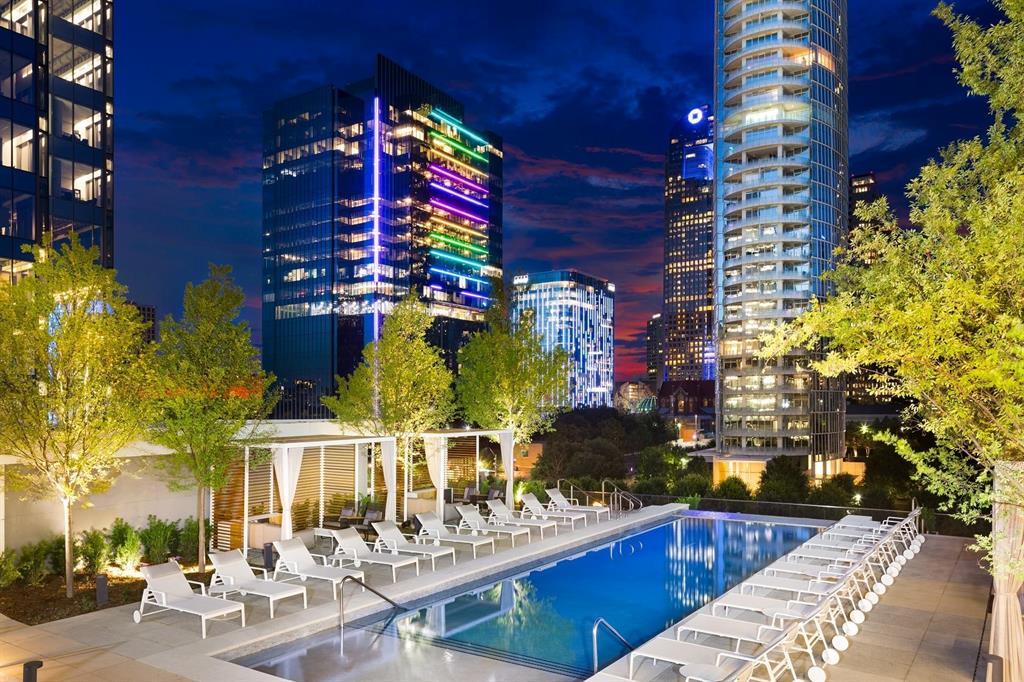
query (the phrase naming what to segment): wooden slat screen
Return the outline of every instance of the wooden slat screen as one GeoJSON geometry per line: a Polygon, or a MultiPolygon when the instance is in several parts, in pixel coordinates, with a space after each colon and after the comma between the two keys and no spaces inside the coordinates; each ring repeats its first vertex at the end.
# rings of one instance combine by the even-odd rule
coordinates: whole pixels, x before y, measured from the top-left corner
{"type": "MultiPolygon", "coordinates": [[[[214,545],[220,552],[241,547],[244,488],[244,461],[238,461],[230,466],[227,484],[213,495],[213,516],[211,520],[214,530],[214,545]]],[[[280,502],[275,500],[275,510],[270,509],[272,465],[269,460],[250,467],[249,482],[249,515],[268,513],[280,510],[280,502]]]]}

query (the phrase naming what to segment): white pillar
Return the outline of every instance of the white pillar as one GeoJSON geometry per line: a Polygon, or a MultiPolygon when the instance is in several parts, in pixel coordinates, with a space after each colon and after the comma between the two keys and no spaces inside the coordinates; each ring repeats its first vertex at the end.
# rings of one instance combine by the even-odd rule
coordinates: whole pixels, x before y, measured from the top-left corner
{"type": "Polygon", "coordinates": [[[244,449],[243,489],[242,540],[242,551],[244,555],[248,550],[249,530],[249,476],[250,450],[248,446],[244,449]]]}
{"type": "Polygon", "coordinates": [[[505,469],[506,477],[506,496],[505,503],[510,509],[514,508],[514,450],[513,433],[510,431],[503,431],[499,433],[499,443],[503,468],[505,469]]]}
{"type": "Polygon", "coordinates": [[[397,516],[397,496],[399,491],[397,477],[397,459],[396,444],[393,438],[380,443],[382,455],[382,466],[387,492],[385,504],[385,520],[395,521],[397,516]]]}
{"type": "Polygon", "coordinates": [[[5,529],[6,525],[5,510],[5,499],[6,495],[5,476],[5,465],[0,464],[0,553],[6,549],[5,538],[5,529]]]}
{"type": "Polygon", "coordinates": [[[475,438],[475,487],[477,492],[479,493],[481,487],[480,468],[480,437],[478,434],[475,438]]]}
{"type": "Polygon", "coordinates": [[[322,528],[324,519],[324,496],[325,492],[324,483],[325,459],[325,448],[322,444],[320,450],[319,473],[319,516],[318,527],[322,528]]]}

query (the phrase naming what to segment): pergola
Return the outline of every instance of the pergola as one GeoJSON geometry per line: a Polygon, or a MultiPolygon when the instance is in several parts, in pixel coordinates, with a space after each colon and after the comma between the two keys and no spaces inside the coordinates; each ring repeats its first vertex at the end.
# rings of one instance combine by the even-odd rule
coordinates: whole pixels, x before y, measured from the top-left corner
{"type": "MultiPolygon", "coordinates": [[[[506,486],[505,499],[510,502],[513,498],[514,482],[514,468],[513,464],[514,450],[513,431],[509,429],[449,429],[429,431],[420,434],[423,439],[427,466],[431,482],[437,491],[436,511],[439,517],[444,519],[444,491],[448,485],[448,441],[453,438],[476,437],[476,472],[479,477],[479,437],[487,437],[498,441],[502,465],[506,475],[506,486]]],[[[405,471],[409,471],[411,467],[407,466],[405,471]]]]}
{"type": "Polygon", "coordinates": [[[396,520],[398,487],[396,469],[396,442],[394,437],[386,436],[299,436],[279,438],[267,443],[244,448],[243,491],[242,547],[248,547],[249,531],[250,459],[254,450],[270,450],[275,486],[271,483],[271,496],[276,490],[281,509],[281,540],[292,538],[292,507],[305,453],[311,449],[319,451],[319,479],[320,493],[317,525],[322,527],[324,516],[324,476],[325,454],[328,448],[340,446],[355,446],[355,482],[353,494],[373,488],[373,481],[367,478],[373,476],[374,469],[370,464],[370,446],[379,445],[385,487],[387,492],[384,513],[386,520],[396,520]]]}

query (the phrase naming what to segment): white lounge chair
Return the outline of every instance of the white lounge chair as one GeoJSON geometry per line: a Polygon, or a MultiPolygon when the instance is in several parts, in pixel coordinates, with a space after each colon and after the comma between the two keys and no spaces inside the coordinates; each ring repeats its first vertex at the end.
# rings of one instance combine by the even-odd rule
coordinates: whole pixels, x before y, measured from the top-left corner
{"type": "Polygon", "coordinates": [[[768,680],[780,680],[787,671],[793,679],[797,679],[796,671],[785,647],[780,645],[767,648],[756,656],[746,655],[709,646],[684,642],[664,637],[656,637],[629,653],[628,679],[633,680],[636,660],[645,658],[656,662],[661,661],[680,666],[678,672],[685,682],[722,682],[739,679],[739,672],[763,667],[768,680]]]}
{"type": "Polygon", "coordinates": [[[465,535],[461,535],[455,532],[451,532],[450,528],[458,528],[446,526],[437,516],[434,512],[418,513],[416,517],[421,526],[420,536],[432,540],[436,543],[448,543],[454,545],[465,545],[471,548],[474,560],[477,556],[477,551],[479,547],[490,546],[493,555],[495,551],[495,544],[493,538],[465,535]]]}
{"type": "Polygon", "coordinates": [[[326,556],[318,554],[311,554],[300,537],[291,539],[274,541],[273,545],[279,556],[274,573],[274,581],[278,579],[279,574],[284,573],[297,576],[301,580],[314,579],[328,581],[332,584],[333,599],[337,600],[337,587],[347,577],[351,576],[361,581],[365,581],[365,575],[362,571],[329,566],[326,556]],[[320,557],[322,564],[317,563],[314,557],[320,557]]]}
{"type": "Polygon", "coordinates": [[[767,645],[779,637],[782,633],[782,629],[769,624],[763,624],[710,615],[703,613],[698,613],[687,619],[677,626],[675,630],[677,640],[683,640],[688,633],[694,635],[707,635],[726,639],[734,642],[734,651],[738,652],[741,643],[745,642],[758,647],[767,645]]]}
{"type": "Polygon", "coordinates": [[[170,561],[163,564],[142,567],[141,571],[147,583],[142,595],[139,609],[133,612],[134,623],[140,623],[143,616],[168,611],[176,611],[201,617],[202,637],[206,638],[207,620],[224,617],[238,612],[241,616],[241,626],[245,627],[245,615],[244,604],[224,599],[207,596],[205,586],[201,582],[188,580],[177,563],[170,561]],[[200,589],[200,594],[195,593],[190,585],[197,585],[200,589]],[[158,608],[147,613],[146,606],[158,608]]]}
{"type": "Polygon", "coordinates": [[[577,521],[582,521],[585,527],[587,524],[587,515],[581,512],[557,511],[553,511],[546,508],[536,497],[533,493],[526,493],[522,496],[523,508],[523,515],[543,519],[547,519],[560,520],[564,523],[569,523],[574,531],[575,525],[577,521]]]}
{"type": "Polygon", "coordinates": [[[602,506],[591,506],[579,505],[576,500],[571,500],[565,497],[558,488],[546,490],[550,500],[548,508],[557,511],[562,511],[579,512],[587,514],[594,514],[594,518],[595,522],[599,522],[602,514],[610,521],[610,508],[602,506]]]}
{"type": "Polygon", "coordinates": [[[430,560],[432,570],[436,570],[436,560],[450,555],[454,566],[456,562],[455,550],[451,547],[443,547],[427,544],[418,536],[405,536],[393,521],[383,521],[371,523],[378,536],[374,549],[379,552],[385,551],[408,555],[430,560]]]}
{"type": "Polygon", "coordinates": [[[419,561],[417,557],[403,556],[396,552],[392,553],[379,552],[371,549],[354,528],[339,529],[329,531],[335,543],[334,554],[327,559],[344,567],[344,561],[351,561],[354,568],[358,568],[362,562],[390,567],[393,575],[393,582],[397,582],[397,572],[399,568],[411,566],[415,569],[416,575],[419,575],[419,561]]]}
{"type": "Polygon", "coordinates": [[[530,542],[530,530],[527,528],[501,524],[490,523],[485,520],[476,506],[468,505],[461,505],[455,508],[461,517],[460,527],[475,533],[494,534],[500,537],[505,535],[510,539],[512,547],[515,547],[516,538],[525,536],[527,542],[530,542]]]}
{"type": "Polygon", "coordinates": [[[237,593],[243,596],[251,594],[269,599],[270,618],[274,617],[275,601],[295,596],[302,596],[304,609],[308,606],[307,592],[304,586],[283,583],[269,580],[266,569],[256,568],[264,574],[262,578],[258,577],[245,559],[241,551],[236,549],[228,552],[215,552],[208,555],[215,569],[208,592],[211,595],[218,595],[226,599],[229,594],[237,593]]]}
{"type": "Polygon", "coordinates": [[[538,530],[542,540],[546,529],[552,529],[557,536],[558,526],[557,521],[534,518],[523,518],[521,513],[509,509],[502,500],[486,500],[491,513],[489,519],[490,523],[495,523],[519,526],[538,530]]]}

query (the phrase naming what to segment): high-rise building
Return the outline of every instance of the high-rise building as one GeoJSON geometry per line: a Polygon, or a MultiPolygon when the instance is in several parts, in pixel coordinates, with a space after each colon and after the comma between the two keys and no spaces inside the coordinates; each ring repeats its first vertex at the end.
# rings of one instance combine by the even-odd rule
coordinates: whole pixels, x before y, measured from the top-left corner
{"type": "Polygon", "coordinates": [[[716,314],[719,356],[716,476],[739,475],[754,483],[766,460],[778,455],[798,456],[817,477],[835,473],[844,451],[844,399],[842,382],[809,372],[809,361],[820,349],[797,350],[769,363],[758,358],[758,336],[804,312],[811,297],[828,297],[831,284],[820,277],[834,266],[834,251],[847,235],[848,205],[847,0],[716,0],[716,314]]]}
{"type": "Polygon", "coordinates": [[[559,347],[566,349],[571,364],[567,395],[563,402],[571,407],[609,407],[613,405],[614,378],[614,283],[573,270],[560,270],[516,276],[513,280],[512,305],[512,322],[517,325],[527,311],[532,311],[536,331],[546,351],[559,347]]]}
{"type": "Polygon", "coordinates": [[[665,320],[661,313],[656,313],[647,321],[645,338],[647,378],[652,387],[655,392],[664,380],[665,366],[665,320]]]}
{"type": "Polygon", "coordinates": [[[849,225],[851,229],[861,222],[856,218],[855,212],[862,205],[868,204],[882,198],[883,194],[879,186],[874,171],[864,174],[852,175],[850,179],[849,202],[849,225]]]}
{"type": "Polygon", "coordinates": [[[0,10],[0,62],[0,100],[5,104],[0,126],[2,145],[0,184],[0,279],[15,280],[31,269],[30,256],[22,251],[24,245],[64,240],[72,229],[86,246],[98,246],[102,265],[113,266],[113,25],[111,0],[25,0],[5,3],[0,10]]]}
{"type": "Polygon", "coordinates": [[[664,379],[670,381],[712,381],[715,375],[713,246],[714,242],[714,117],[706,105],[691,110],[671,131],[665,166],[665,222],[663,304],[664,326],[664,379]]]}
{"type": "Polygon", "coordinates": [[[264,114],[263,213],[263,359],[265,368],[276,375],[284,392],[278,416],[322,416],[320,397],[335,391],[335,375],[345,376],[358,366],[364,346],[379,335],[383,317],[399,299],[413,291],[435,317],[429,339],[441,350],[450,368],[456,369],[456,352],[471,332],[483,327],[483,314],[490,302],[490,277],[502,275],[502,144],[499,137],[466,124],[463,103],[380,55],[371,77],[344,87],[325,86],[280,101],[264,114]]]}

